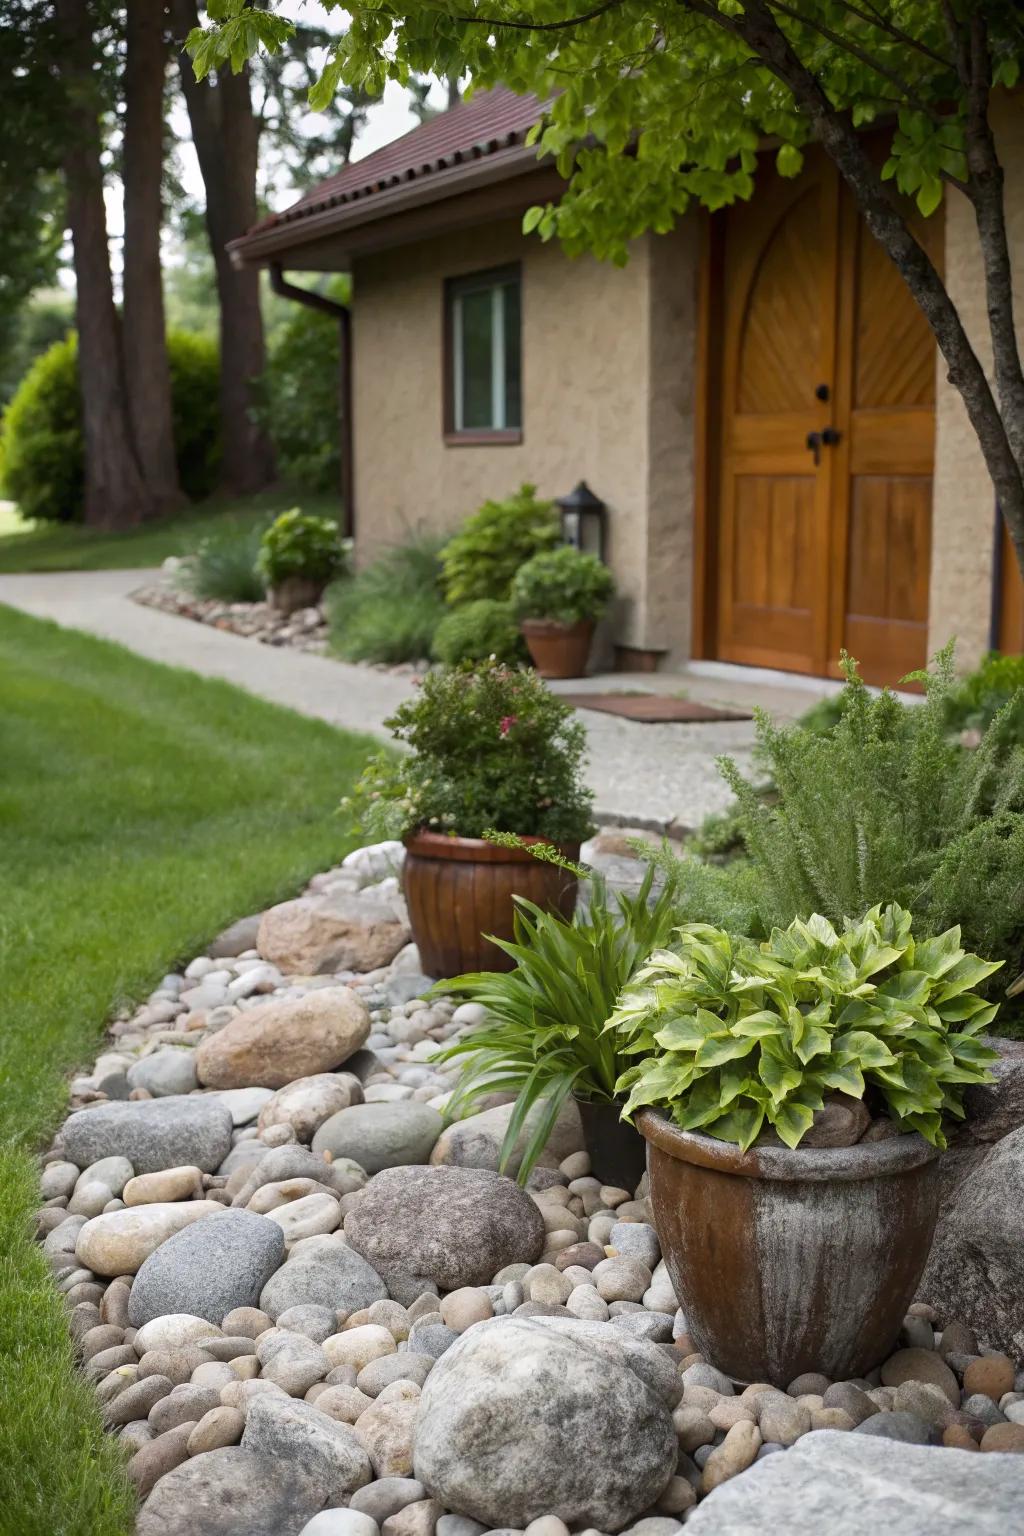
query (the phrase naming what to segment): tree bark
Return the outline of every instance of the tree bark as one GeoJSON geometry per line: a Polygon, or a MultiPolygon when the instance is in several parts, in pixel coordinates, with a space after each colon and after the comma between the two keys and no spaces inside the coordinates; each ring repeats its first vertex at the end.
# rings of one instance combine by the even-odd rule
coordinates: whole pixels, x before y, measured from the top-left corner
{"type": "MultiPolygon", "coordinates": [[[[947,379],[961,396],[985,460],[1022,574],[1024,570],[1024,467],[1014,451],[1014,441],[1024,441],[1024,418],[1012,394],[997,403],[985,371],[965,331],[958,312],[932,262],[910,230],[848,119],[833,107],[819,82],[796,54],[769,9],[770,0],[747,0],[742,14],[727,18],[708,0],[687,0],[690,8],[743,39],[754,54],[790,89],[797,104],[806,112],[821,143],[852,190],[870,232],[894,262],[930,326],[947,365],[947,379]]],[[[985,265],[988,274],[992,251],[985,248],[992,234],[981,231],[985,265]]]]}
{"type": "Polygon", "coordinates": [[[82,405],[85,468],[84,522],[96,528],[115,529],[137,524],[152,510],[134,450],[123,375],[119,319],[114,305],[105,214],[98,105],[94,83],[94,47],[88,0],[56,0],[55,14],[62,44],[61,77],[66,99],[67,143],[64,160],[68,218],[74,250],[79,377],[82,405]]]}
{"type": "Polygon", "coordinates": [[[160,253],[166,48],[164,6],[157,0],[127,0],[123,172],[124,196],[123,352],[129,411],[141,472],[152,499],[151,512],[158,516],[174,509],[182,500],[174,444],[170,372],[167,350],[160,253]]]}
{"type": "MultiPolygon", "coordinates": [[[[234,269],[226,250],[227,242],[245,233],[257,220],[256,183],[259,126],[251,109],[249,67],[234,75],[226,68],[218,72],[216,80],[197,81],[188,54],[180,52],[181,81],[206,194],[206,224],[215,265],[220,311],[220,394],[223,453],[221,475],[223,489],[232,494],[247,494],[265,487],[274,477],[273,453],[268,436],[250,417],[254,399],[251,382],[262,374],[266,361],[257,269],[234,269]]],[[[198,22],[195,0],[173,0],[172,18],[179,45],[198,22]]]]}

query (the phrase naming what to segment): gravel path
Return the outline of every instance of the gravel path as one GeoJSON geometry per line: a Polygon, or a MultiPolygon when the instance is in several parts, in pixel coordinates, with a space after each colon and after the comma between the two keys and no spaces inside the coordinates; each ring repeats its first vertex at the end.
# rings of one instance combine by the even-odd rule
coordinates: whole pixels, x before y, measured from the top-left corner
{"type": "MultiPolygon", "coordinates": [[[[382,721],[413,689],[410,679],[287,649],[277,649],[132,603],[128,594],[154,578],[149,570],[0,575],[0,601],[33,615],[114,640],[147,658],[229,681],[259,696],[342,727],[386,737],[382,721]]],[[[730,797],[715,768],[715,756],[726,751],[746,765],[753,736],[750,722],[648,725],[586,711],[590,750],[589,779],[595,790],[599,821],[662,829],[672,824],[695,826],[707,813],[724,808],[730,797]]],[[[711,703],[760,703],[777,715],[793,716],[809,706],[818,693],[812,686],[766,686],[761,682],[686,673],[673,676],[594,678],[562,686],[575,692],[602,687],[680,692],[711,703]]]]}

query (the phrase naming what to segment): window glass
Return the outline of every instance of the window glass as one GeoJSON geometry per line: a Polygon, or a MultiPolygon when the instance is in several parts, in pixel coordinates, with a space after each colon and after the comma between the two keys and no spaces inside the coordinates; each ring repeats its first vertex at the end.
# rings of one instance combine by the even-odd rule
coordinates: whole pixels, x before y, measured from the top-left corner
{"type": "Polygon", "coordinates": [[[462,353],[462,408],[460,425],[462,429],[490,428],[495,425],[493,395],[493,290],[489,288],[463,294],[457,301],[461,309],[462,353]]]}
{"type": "Polygon", "coordinates": [[[449,288],[449,314],[451,428],[456,432],[519,431],[522,418],[521,391],[520,288],[518,274],[503,273],[455,282],[449,288]]]}

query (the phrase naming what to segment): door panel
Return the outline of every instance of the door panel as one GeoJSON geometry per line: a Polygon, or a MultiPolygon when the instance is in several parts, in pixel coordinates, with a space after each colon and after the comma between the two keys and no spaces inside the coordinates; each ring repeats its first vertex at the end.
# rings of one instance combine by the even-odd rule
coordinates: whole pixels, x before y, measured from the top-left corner
{"type": "Polygon", "coordinates": [[[828,562],[828,469],[816,472],[805,439],[823,423],[814,388],[833,371],[834,327],[823,322],[832,310],[835,275],[835,183],[820,167],[772,198],[756,198],[727,212],[723,275],[725,295],[722,382],[718,591],[718,654],[726,660],[814,672],[823,664],[828,616],[823,598],[828,562]]]}
{"type": "MultiPolygon", "coordinates": [[[[895,268],[859,218],[851,195],[844,191],[841,201],[836,410],[843,429],[837,461],[832,514],[836,534],[833,570],[830,669],[835,673],[838,651],[844,647],[861,663],[861,674],[870,682],[892,684],[926,663],[934,442],[935,348],[929,327],[895,268]]],[[[941,225],[906,209],[907,219],[936,262],[941,259],[941,225]]]]}
{"type": "MultiPolygon", "coordinates": [[[[930,332],[894,267],[869,234],[830,162],[813,152],[798,182],[783,182],[765,165],[753,200],[722,215],[722,347],[717,476],[717,655],[724,659],[822,674],[835,671],[843,646],[858,658],[868,681],[893,683],[926,660],[936,353],[930,332]],[[829,427],[838,435],[815,462],[806,438],[829,427]]],[[[942,225],[913,217],[921,237],[937,260],[942,225]]]]}

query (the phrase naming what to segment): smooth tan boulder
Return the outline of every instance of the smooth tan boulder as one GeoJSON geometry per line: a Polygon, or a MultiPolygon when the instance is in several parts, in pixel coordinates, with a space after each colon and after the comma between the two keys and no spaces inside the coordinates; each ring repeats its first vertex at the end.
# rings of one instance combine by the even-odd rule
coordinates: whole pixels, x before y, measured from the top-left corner
{"type": "Polygon", "coordinates": [[[135,1207],[157,1202],[173,1202],[191,1199],[201,1186],[202,1172],[197,1166],[187,1165],[152,1173],[139,1175],[128,1180],[121,1195],[126,1206],[135,1207]]]}
{"type": "Polygon", "coordinates": [[[127,1208],[98,1216],[86,1222],[78,1234],[75,1255],[80,1264],[98,1274],[113,1277],[136,1273],[146,1259],[167,1239],[194,1221],[223,1211],[224,1207],[218,1202],[209,1200],[195,1200],[186,1202],[163,1202],[127,1208]]]}
{"type": "Polygon", "coordinates": [[[345,970],[369,971],[389,964],[409,940],[411,932],[403,916],[387,902],[349,893],[338,893],[322,897],[303,897],[271,907],[261,918],[257,942],[258,954],[289,975],[313,975],[345,970]]]}
{"type": "Polygon", "coordinates": [[[204,1040],[196,1052],[199,1081],[206,1087],[225,1089],[253,1086],[279,1089],[300,1078],[327,1072],[341,1065],[362,1046],[371,1031],[368,1010],[356,995],[347,987],[330,987],[287,1002],[269,1002],[243,1011],[220,1031],[204,1040]]]}

